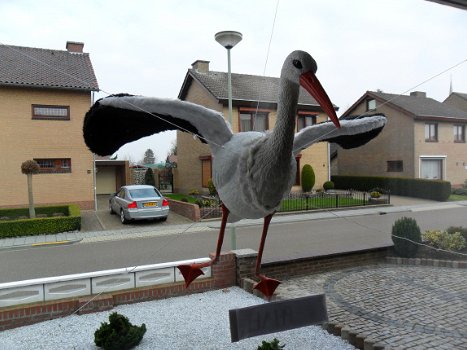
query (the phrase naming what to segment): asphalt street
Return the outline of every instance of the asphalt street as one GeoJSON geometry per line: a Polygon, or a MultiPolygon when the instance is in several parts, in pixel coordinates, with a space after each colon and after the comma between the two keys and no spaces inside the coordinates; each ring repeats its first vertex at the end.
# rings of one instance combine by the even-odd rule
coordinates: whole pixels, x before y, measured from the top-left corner
{"type": "MultiPolygon", "coordinates": [[[[67,245],[34,247],[0,250],[0,263],[3,268],[0,277],[0,283],[42,277],[46,277],[157,263],[202,257],[215,250],[219,221],[181,225],[140,225],[135,229],[101,231],[97,233],[91,232],[78,243],[67,245]]],[[[403,216],[414,217],[422,230],[431,229],[444,229],[451,225],[467,226],[466,205],[457,204],[444,209],[439,205],[389,212],[389,208],[382,208],[375,214],[369,214],[362,210],[347,211],[345,216],[338,212],[315,215],[308,214],[293,216],[276,217],[271,225],[263,258],[264,262],[303,257],[319,256],[391,245],[390,232],[394,221],[403,216]]],[[[248,248],[257,250],[261,233],[260,221],[240,223],[237,227],[237,249],[248,248]]],[[[230,250],[230,238],[226,235],[223,250],[230,250]]]]}

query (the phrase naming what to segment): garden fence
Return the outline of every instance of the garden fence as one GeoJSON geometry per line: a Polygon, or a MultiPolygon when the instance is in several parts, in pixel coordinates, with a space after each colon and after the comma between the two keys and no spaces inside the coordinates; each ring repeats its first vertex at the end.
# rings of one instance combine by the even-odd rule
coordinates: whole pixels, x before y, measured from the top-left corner
{"type": "MultiPolygon", "coordinates": [[[[366,192],[353,190],[332,190],[310,193],[291,192],[285,197],[284,197],[277,212],[286,212],[305,211],[325,209],[335,209],[335,208],[390,204],[390,192],[383,189],[377,188],[366,192]]],[[[217,198],[209,197],[204,197],[197,202],[200,207],[200,214],[202,219],[213,218],[217,218],[222,216],[222,211],[220,207],[220,203],[217,198]]]]}

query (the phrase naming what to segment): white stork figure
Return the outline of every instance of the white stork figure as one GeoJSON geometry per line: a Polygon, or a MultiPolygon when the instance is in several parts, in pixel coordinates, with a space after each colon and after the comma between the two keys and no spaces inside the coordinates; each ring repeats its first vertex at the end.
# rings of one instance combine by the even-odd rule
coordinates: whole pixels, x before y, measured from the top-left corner
{"type": "Polygon", "coordinates": [[[256,265],[256,274],[260,282],[254,287],[270,298],[280,282],[260,274],[261,261],[269,224],[282,199],[290,190],[295,180],[296,168],[295,155],[308,146],[321,141],[335,142],[346,148],[358,147],[377,136],[387,121],[383,114],[349,120],[338,120],[332,104],[315,75],[317,68],[316,62],[307,52],[293,51],[286,59],[282,67],[277,108],[277,121],[272,132],[242,132],[234,134],[221,113],[189,102],[120,94],[98,100],[86,115],[83,128],[85,142],[91,151],[99,155],[110,155],[127,143],[163,131],[176,129],[193,133],[210,146],[213,158],[213,180],[222,203],[222,220],[215,257],[208,263],[179,266],[187,286],[202,273],[201,269],[216,262],[221,250],[226,223],[246,218],[254,219],[265,218],[256,265]],[[319,103],[332,122],[326,122],[309,126],[295,134],[295,121],[300,84],[304,87],[319,103]]]}

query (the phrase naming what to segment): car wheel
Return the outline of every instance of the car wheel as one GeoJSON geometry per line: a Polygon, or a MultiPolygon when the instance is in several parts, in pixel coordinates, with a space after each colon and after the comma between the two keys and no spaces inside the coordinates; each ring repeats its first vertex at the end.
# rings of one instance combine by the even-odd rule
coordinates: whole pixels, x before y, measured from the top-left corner
{"type": "Polygon", "coordinates": [[[114,212],[110,203],[109,201],[109,211],[110,215],[112,215],[116,213],[114,212]]]}
{"type": "Polygon", "coordinates": [[[120,214],[120,219],[122,224],[126,224],[130,221],[129,220],[125,218],[124,212],[123,209],[121,209],[120,214]]]}
{"type": "Polygon", "coordinates": [[[165,222],[167,219],[167,217],[164,217],[160,219],[161,222],[165,222]]]}

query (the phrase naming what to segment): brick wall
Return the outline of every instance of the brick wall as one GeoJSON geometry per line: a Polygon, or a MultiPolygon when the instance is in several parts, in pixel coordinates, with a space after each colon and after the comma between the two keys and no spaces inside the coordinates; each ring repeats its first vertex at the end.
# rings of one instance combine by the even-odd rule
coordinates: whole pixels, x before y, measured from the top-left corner
{"type": "MultiPolygon", "coordinates": [[[[223,253],[219,258],[218,262],[211,267],[212,277],[192,282],[189,288],[185,288],[184,283],[181,282],[107,293],[96,296],[90,296],[79,298],[68,299],[0,308],[0,331],[23,326],[70,315],[74,313],[81,314],[109,310],[118,305],[147,301],[179,296],[230,287],[236,284],[235,276],[236,278],[235,267],[236,261],[234,253],[223,253]]],[[[213,259],[213,253],[209,256],[213,259]]]]}
{"type": "Polygon", "coordinates": [[[82,127],[84,116],[91,104],[90,92],[81,92],[61,90],[17,88],[1,87],[0,92],[0,148],[2,152],[2,165],[0,169],[0,207],[15,207],[28,205],[27,183],[26,176],[21,173],[20,167],[23,161],[35,158],[71,158],[71,172],[59,174],[38,174],[33,176],[34,205],[46,205],[62,203],[76,203],[83,209],[93,208],[94,199],[93,190],[93,161],[92,154],[85,145],[82,134],[82,127]],[[70,120],[32,120],[32,104],[70,106],[70,120]]]}
{"type": "MultiPolygon", "coordinates": [[[[365,145],[354,149],[343,149],[338,146],[338,155],[337,159],[338,175],[377,176],[400,177],[408,177],[413,178],[415,173],[414,166],[414,127],[412,117],[395,111],[386,105],[378,108],[378,112],[384,113],[388,117],[388,121],[382,132],[374,139],[365,145]],[[399,160],[403,161],[403,172],[387,172],[387,161],[394,161],[399,160]]],[[[366,107],[364,102],[351,111],[353,115],[359,115],[366,112],[366,107]]]]}
{"type": "MultiPolygon", "coordinates": [[[[352,253],[318,257],[297,259],[288,261],[282,261],[267,263],[263,263],[260,271],[269,277],[280,279],[288,279],[292,277],[298,277],[310,274],[351,267],[359,266],[383,261],[386,257],[388,253],[388,248],[374,249],[376,250],[361,251],[352,253]]],[[[247,248],[247,250],[234,251],[237,256],[236,279],[238,285],[244,287],[245,279],[252,279],[255,275],[256,252],[247,248]]]]}
{"type": "Polygon", "coordinates": [[[169,202],[169,204],[170,210],[179,215],[186,217],[191,220],[196,222],[200,221],[200,210],[198,205],[184,202],[171,199],[167,198],[169,202]]]}

